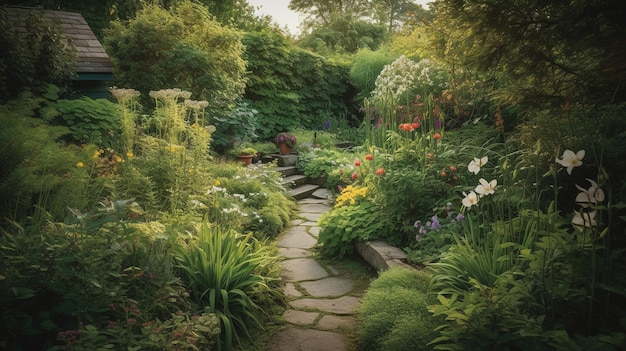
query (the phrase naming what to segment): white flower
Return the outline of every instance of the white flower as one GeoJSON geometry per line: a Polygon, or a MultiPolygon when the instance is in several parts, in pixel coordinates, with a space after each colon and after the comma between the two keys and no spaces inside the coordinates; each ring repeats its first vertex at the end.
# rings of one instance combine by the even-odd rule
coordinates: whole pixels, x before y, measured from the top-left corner
{"type": "Polygon", "coordinates": [[[596,215],[596,211],[586,212],[582,212],[574,211],[575,215],[573,218],[571,223],[575,226],[578,230],[583,231],[585,227],[590,228],[595,227],[597,224],[595,219],[596,215]]]}
{"type": "Polygon", "coordinates": [[[578,185],[575,187],[581,191],[577,196],[575,200],[578,204],[584,208],[586,208],[591,205],[595,205],[605,200],[605,195],[602,189],[598,187],[597,183],[592,180],[587,178],[591,185],[590,189],[585,189],[578,185]]]}
{"type": "Polygon", "coordinates": [[[478,196],[477,195],[474,191],[472,191],[468,194],[467,195],[464,191],[463,194],[465,197],[462,201],[463,206],[469,208],[472,206],[477,204],[479,200],[478,196]]]}
{"type": "Polygon", "coordinates": [[[565,150],[561,159],[556,158],[555,161],[556,162],[567,168],[567,173],[571,175],[572,169],[581,165],[582,165],[582,160],[585,155],[585,150],[579,150],[576,154],[570,150],[565,150]]]}
{"type": "Polygon", "coordinates": [[[494,190],[497,185],[497,180],[492,180],[491,182],[487,182],[484,178],[480,178],[479,180],[480,184],[476,186],[475,191],[477,193],[481,195],[489,195],[494,193],[494,190]]]}
{"type": "Polygon", "coordinates": [[[486,156],[479,159],[480,158],[474,158],[468,165],[468,171],[472,173],[477,174],[479,173],[481,167],[485,165],[488,161],[488,157],[486,156]]]}

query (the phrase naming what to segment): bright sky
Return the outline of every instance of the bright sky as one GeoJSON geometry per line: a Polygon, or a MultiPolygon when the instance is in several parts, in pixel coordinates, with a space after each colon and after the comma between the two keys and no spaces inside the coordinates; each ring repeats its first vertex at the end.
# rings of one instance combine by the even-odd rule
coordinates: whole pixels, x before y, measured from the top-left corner
{"type": "MultiPolygon", "coordinates": [[[[248,3],[256,8],[261,7],[257,10],[260,15],[269,15],[273,17],[275,22],[277,22],[281,28],[287,27],[290,33],[295,34],[299,33],[298,25],[300,20],[299,15],[295,12],[288,9],[288,7],[290,0],[248,0],[248,3]]],[[[428,8],[427,4],[433,0],[414,0],[416,4],[421,4],[424,8],[428,8]]]]}

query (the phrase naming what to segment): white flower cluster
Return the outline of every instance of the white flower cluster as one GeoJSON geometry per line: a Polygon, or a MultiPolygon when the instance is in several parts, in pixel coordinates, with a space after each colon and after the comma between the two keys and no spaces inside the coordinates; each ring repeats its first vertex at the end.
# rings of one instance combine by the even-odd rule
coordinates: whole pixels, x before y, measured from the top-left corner
{"type": "Polygon", "coordinates": [[[109,90],[113,96],[119,103],[123,104],[130,100],[139,96],[140,92],[134,89],[130,89],[118,88],[115,86],[111,87],[109,90]]]}
{"type": "MultiPolygon", "coordinates": [[[[484,178],[480,178],[479,183],[473,191],[468,194],[463,191],[464,198],[462,201],[463,207],[469,208],[474,205],[478,204],[479,200],[482,196],[490,195],[495,193],[495,189],[497,185],[497,180],[495,179],[488,182],[484,178]]],[[[475,174],[479,173],[482,166],[486,165],[488,161],[488,157],[487,156],[480,158],[474,158],[468,165],[468,171],[475,174]]]]}
{"type": "Polygon", "coordinates": [[[178,88],[172,89],[164,89],[156,91],[150,91],[148,95],[156,100],[168,101],[173,100],[177,100],[178,98],[187,99],[191,97],[192,93],[187,91],[182,90],[178,88]]]}

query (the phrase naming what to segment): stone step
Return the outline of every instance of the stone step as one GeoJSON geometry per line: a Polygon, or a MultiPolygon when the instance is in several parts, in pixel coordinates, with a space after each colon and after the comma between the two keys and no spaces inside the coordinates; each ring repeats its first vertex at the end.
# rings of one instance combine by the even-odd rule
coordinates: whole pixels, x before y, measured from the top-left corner
{"type": "Polygon", "coordinates": [[[306,198],[311,197],[312,193],[320,187],[318,185],[308,184],[305,184],[298,186],[295,188],[289,190],[290,194],[297,200],[300,200],[306,198]]]}
{"type": "Polygon", "coordinates": [[[274,170],[280,173],[281,173],[282,177],[285,177],[297,174],[298,172],[297,168],[294,166],[279,166],[275,168],[274,169],[274,170]]]}
{"type": "Polygon", "coordinates": [[[285,187],[294,188],[298,186],[300,186],[308,182],[308,177],[304,175],[299,174],[296,174],[288,176],[282,178],[282,183],[285,187]]]}

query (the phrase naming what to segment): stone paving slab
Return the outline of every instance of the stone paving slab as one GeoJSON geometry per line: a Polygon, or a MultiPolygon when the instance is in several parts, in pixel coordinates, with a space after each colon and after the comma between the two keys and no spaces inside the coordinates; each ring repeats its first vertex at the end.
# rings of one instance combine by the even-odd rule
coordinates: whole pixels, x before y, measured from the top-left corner
{"type": "Polygon", "coordinates": [[[301,325],[312,325],[319,316],[319,312],[312,312],[300,311],[291,309],[287,309],[283,315],[283,318],[288,322],[292,324],[301,325]]]}
{"type": "MultiPolygon", "coordinates": [[[[308,198],[302,199],[297,201],[298,205],[307,204],[327,204],[328,202],[327,198],[326,197],[322,199],[318,198],[308,198]]],[[[325,189],[321,188],[317,190],[327,190],[325,189]]]]}
{"type": "Polygon", "coordinates": [[[313,226],[309,228],[309,234],[315,237],[316,238],[318,238],[319,234],[319,233],[321,230],[322,229],[318,226],[313,226]]]}
{"type": "Polygon", "coordinates": [[[299,204],[300,212],[305,213],[324,213],[328,211],[329,210],[329,206],[322,204],[317,203],[313,203],[309,204],[299,204]]]}
{"type": "Polygon", "coordinates": [[[349,296],[344,296],[334,299],[319,299],[305,298],[296,300],[289,302],[290,306],[297,309],[309,309],[318,310],[335,314],[344,315],[348,315],[354,313],[359,303],[359,299],[357,297],[349,296]]]}
{"type": "Polygon", "coordinates": [[[309,329],[301,329],[293,327],[279,332],[268,346],[268,351],[346,351],[347,337],[339,333],[309,329]]]}
{"type": "Polygon", "coordinates": [[[290,259],[280,262],[281,270],[282,268],[282,275],[285,280],[289,282],[298,281],[304,281],[321,279],[327,277],[328,273],[324,269],[314,258],[297,258],[295,259],[290,259]]]}
{"type": "Polygon", "coordinates": [[[343,316],[325,315],[319,320],[317,324],[317,328],[323,330],[335,330],[340,328],[351,329],[355,327],[356,323],[354,319],[355,318],[343,316]]]}
{"type": "Polygon", "coordinates": [[[315,247],[317,244],[317,240],[313,237],[307,233],[306,228],[302,226],[295,226],[286,230],[281,236],[278,240],[277,247],[282,247],[308,249],[315,247]]]}
{"type": "Polygon", "coordinates": [[[299,216],[304,218],[309,221],[317,223],[318,220],[322,217],[323,213],[316,213],[306,212],[302,212],[298,214],[300,215],[299,216]]]}
{"type": "Polygon", "coordinates": [[[298,298],[302,296],[303,295],[296,287],[293,283],[287,282],[282,288],[284,294],[287,299],[292,298],[298,298]]]}
{"type": "Polygon", "coordinates": [[[312,228],[318,225],[318,222],[314,221],[308,221],[300,224],[300,226],[312,228]]]}
{"type": "Polygon", "coordinates": [[[288,259],[293,258],[301,258],[310,257],[313,255],[311,251],[304,249],[297,248],[283,247],[279,247],[278,249],[281,256],[288,259]]]}
{"type": "Polygon", "coordinates": [[[302,282],[300,285],[313,297],[324,297],[341,296],[350,292],[355,285],[351,279],[340,277],[331,277],[313,281],[302,282]]]}

